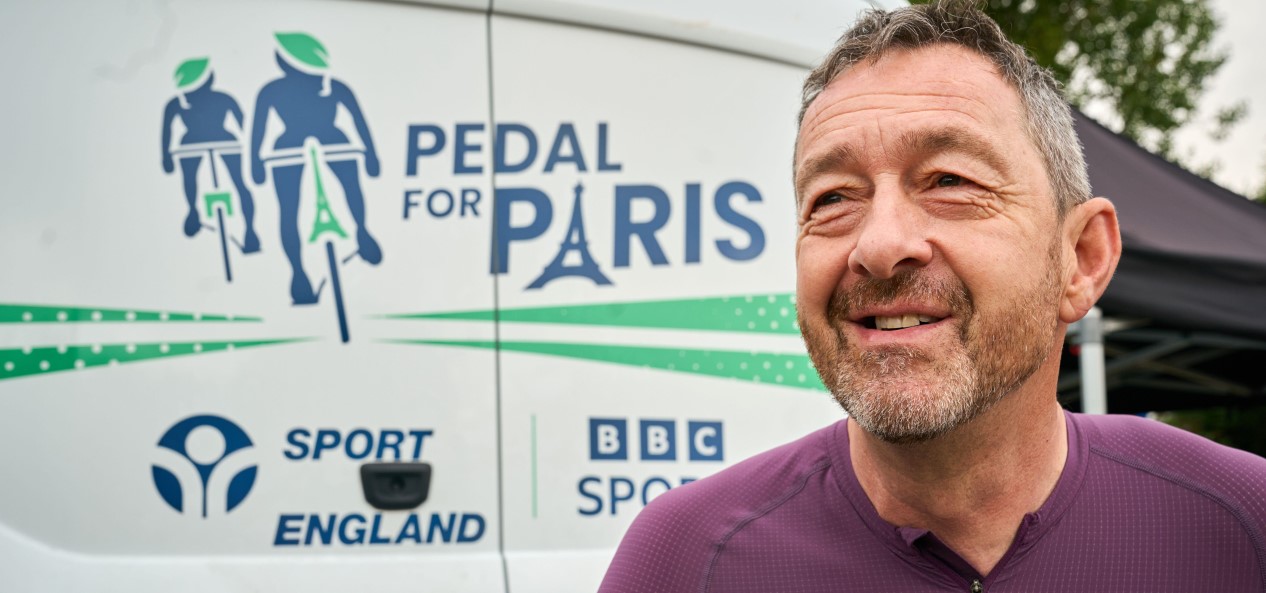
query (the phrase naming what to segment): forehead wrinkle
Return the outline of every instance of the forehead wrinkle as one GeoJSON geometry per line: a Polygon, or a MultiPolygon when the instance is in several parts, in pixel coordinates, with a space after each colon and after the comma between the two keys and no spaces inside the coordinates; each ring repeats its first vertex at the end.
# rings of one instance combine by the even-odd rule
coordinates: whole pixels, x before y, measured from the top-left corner
{"type": "MultiPolygon", "coordinates": [[[[922,131],[909,131],[898,134],[896,149],[903,154],[926,155],[957,151],[979,159],[1001,173],[1008,170],[1001,155],[992,149],[989,142],[983,137],[961,126],[945,125],[930,132],[922,131]]],[[[849,144],[835,143],[823,153],[810,157],[793,170],[794,185],[798,204],[810,181],[827,172],[855,167],[862,156],[849,144]]],[[[883,110],[891,111],[891,107],[877,107],[854,111],[841,111],[827,116],[824,120],[811,122],[812,127],[820,128],[823,123],[840,117],[857,115],[868,111],[883,110]]],[[[839,130],[828,130],[815,133],[805,130],[806,142],[810,142],[822,136],[839,130]]],[[[904,114],[929,112],[943,115],[943,110],[918,108],[898,112],[904,114]]],[[[883,140],[884,125],[875,120],[882,150],[886,145],[883,140]]],[[[970,113],[955,111],[975,122],[981,121],[970,113]]]]}
{"type": "MultiPolygon", "coordinates": [[[[857,114],[876,110],[889,111],[897,114],[933,110],[952,110],[979,119],[964,106],[954,106],[955,103],[966,102],[980,107],[983,113],[992,113],[997,108],[992,102],[956,88],[950,88],[943,92],[927,89],[904,91],[897,90],[865,91],[833,98],[830,103],[814,109],[812,104],[804,120],[804,124],[819,125],[840,115],[857,114]],[[915,99],[913,103],[902,100],[915,99]]],[[[829,98],[833,93],[824,92],[814,103],[819,103],[825,98],[829,98]]]]}
{"type": "MultiPolygon", "coordinates": [[[[873,94],[835,100],[830,104],[814,111],[807,115],[801,127],[797,144],[797,154],[807,144],[817,140],[822,136],[839,130],[828,125],[838,119],[863,115],[872,112],[884,112],[889,115],[905,115],[927,113],[942,115],[948,111],[967,118],[976,124],[985,124],[984,119],[968,110],[940,105],[913,105],[902,107],[895,106],[891,103],[882,102],[861,107],[854,107],[849,104],[860,98],[876,98],[873,94]]],[[[887,93],[879,96],[930,96],[925,93],[887,93]]],[[[970,100],[984,106],[984,103],[975,99],[970,100]]],[[[845,125],[841,128],[851,128],[855,125],[845,125]]],[[[951,97],[951,95],[933,95],[944,97],[951,97]]],[[[875,119],[880,119],[876,114],[875,119]]]]}

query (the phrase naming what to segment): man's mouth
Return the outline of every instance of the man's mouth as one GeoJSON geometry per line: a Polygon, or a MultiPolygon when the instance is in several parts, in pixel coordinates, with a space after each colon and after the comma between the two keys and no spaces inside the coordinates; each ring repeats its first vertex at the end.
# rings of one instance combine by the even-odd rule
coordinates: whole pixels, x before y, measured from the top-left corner
{"type": "Polygon", "coordinates": [[[877,329],[887,331],[897,330],[934,323],[944,319],[927,315],[915,314],[905,314],[894,316],[875,316],[865,317],[862,321],[862,325],[869,329],[877,329]]]}

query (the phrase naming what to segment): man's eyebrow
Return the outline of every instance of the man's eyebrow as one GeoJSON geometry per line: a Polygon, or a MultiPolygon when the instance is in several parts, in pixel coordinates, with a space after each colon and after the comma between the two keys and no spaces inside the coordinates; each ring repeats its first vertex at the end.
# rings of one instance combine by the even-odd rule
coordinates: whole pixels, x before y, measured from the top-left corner
{"type": "Polygon", "coordinates": [[[899,150],[906,154],[921,155],[925,156],[948,153],[956,153],[963,154],[982,162],[996,171],[1003,172],[1008,170],[1007,161],[995,147],[995,143],[975,132],[958,126],[946,126],[927,130],[921,130],[903,133],[898,139],[899,150]]]}
{"type": "Polygon", "coordinates": [[[838,145],[830,148],[828,152],[814,157],[806,161],[794,171],[795,177],[795,189],[798,204],[805,189],[806,181],[814,178],[827,171],[848,168],[857,161],[857,156],[854,150],[847,146],[838,145]]]}
{"type": "MultiPolygon", "coordinates": [[[[1006,160],[987,138],[977,133],[958,126],[944,126],[936,128],[907,132],[898,137],[897,146],[900,153],[926,156],[947,153],[960,153],[976,159],[999,172],[1007,170],[1006,160]]],[[[805,161],[795,172],[795,186],[797,201],[803,194],[808,181],[828,171],[848,168],[857,162],[857,154],[850,146],[838,145],[832,147],[826,152],[805,161]]]]}

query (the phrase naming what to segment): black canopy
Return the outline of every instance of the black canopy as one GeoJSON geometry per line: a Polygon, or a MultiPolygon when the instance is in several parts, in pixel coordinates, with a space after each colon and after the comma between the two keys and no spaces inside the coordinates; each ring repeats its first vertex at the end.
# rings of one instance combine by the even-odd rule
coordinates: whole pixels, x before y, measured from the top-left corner
{"type": "MultiPolygon", "coordinates": [[[[1107,337],[1109,405],[1111,411],[1137,411],[1224,404],[1227,398],[1244,401],[1266,393],[1266,208],[1148,152],[1132,142],[1076,112],[1076,127],[1085,148],[1093,192],[1112,200],[1118,211],[1124,251],[1117,271],[1099,305],[1107,318],[1128,321],[1127,329],[1110,333],[1107,337]]],[[[1065,400],[1076,400],[1077,377],[1070,371],[1060,385],[1065,400]]]]}
{"type": "Polygon", "coordinates": [[[1100,304],[1106,313],[1148,318],[1169,327],[1222,332],[1266,340],[1266,208],[1156,156],[1078,113],[1077,130],[1084,144],[1094,194],[1112,199],[1118,210],[1124,249],[1121,264],[1100,304]]]}

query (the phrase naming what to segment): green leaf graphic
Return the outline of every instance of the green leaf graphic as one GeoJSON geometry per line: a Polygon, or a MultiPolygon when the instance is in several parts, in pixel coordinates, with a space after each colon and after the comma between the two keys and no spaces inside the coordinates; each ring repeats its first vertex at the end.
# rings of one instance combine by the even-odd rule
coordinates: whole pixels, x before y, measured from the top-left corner
{"type": "Polygon", "coordinates": [[[538,342],[450,341],[446,340],[387,340],[393,343],[423,345],[467,347],[538,354],[650,368],[816,390],[825,390],[807,355],[744,351],[732,351],[574,343],[538,342]]]}
{"type": "MultiPolygon", "coordinates": [[[[786,293],[653,301],[510,309],[500,310],[499,320],[505,322],[544,323],[678,329],[795,335],[799,333],[795,312],[794,295],[786,293]]],[[[474,310],[458,312],[398,314],[383,316],[389,319],[439,319],[488,321],[496,319],[494,310],[474,310]]]]}
{"type": "Polygon", "coordinates": [[[101,366],[123,364],[160,358],[227,351],[262,346],[303,342],[309,339],[273,339],[265,340],[142,343],[128,344],[104,344],[8,349],[0,349],[0,381],[31,375],[36,375],[101,366]]]}
{"type": "Polygon", "coordinates": [[[43,305],[12,303],[0,303],[0,324],[9,323],[61,323],[94,322],[262,322],[260,317],[250,316],[128,309],[43,305]]]}
{"type": "Polygon", "coordinates": [[[328,54],[324,46],[310,34],[294,32],[296,33],[276,33],[275,36],[283,51],[292,59],[309,66],[320,69],[328,68],[328,54]]]}
{"type": "Polygon", "coordinates": [[[209,64],[209,58],[204,57],[186,60],[178,66],[173,75],[174,81],[178,89],[182,89],[194,83],[199,81],[208,68],[209,64]]]}

